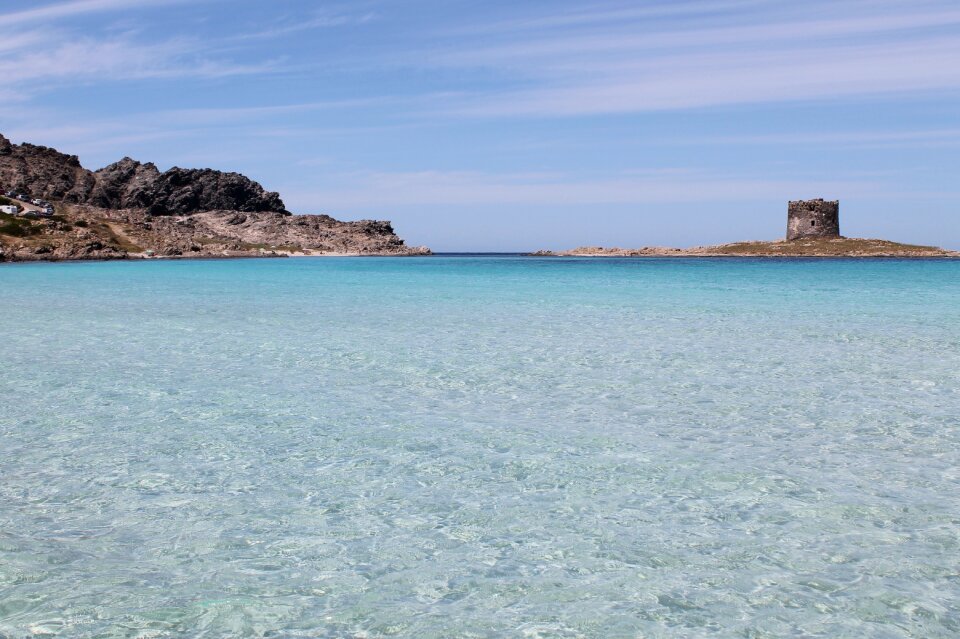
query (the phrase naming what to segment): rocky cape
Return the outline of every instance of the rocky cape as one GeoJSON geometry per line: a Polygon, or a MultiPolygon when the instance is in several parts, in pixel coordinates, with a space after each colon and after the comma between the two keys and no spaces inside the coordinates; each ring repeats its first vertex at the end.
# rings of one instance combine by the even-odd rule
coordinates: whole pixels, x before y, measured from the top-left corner
{"type": "Polygon", "coordinates": [[[126,158],[94,172],[82,167],[77,157],[27,143],[16,145],[0,134],[0,187],[54,203],[56,214],[52,217],[17,217],[0,214],[0,261],[169,257],[235,257],[269,255],[355,254],[360,255],[419,255],[431,253],[426,247],[409,247],[396,234],[390,222],[370,220],[343,222],[326,215],[290,215],[278,193],[266,191],[260,184],[240,174],[206,169],[183,169],[175,167],[161,173],[155,165],[126,158]]]}
{"type": "Polygon", "coordinates": [[[960,258],[960,252],[933,247],[903,244],[884,240],[849,238],[816,238],[792,240],[743,242],[690,248],[646,247],[636,249],[610,248],[587,246],[559,252],[543,250],[528,254],[532,256],[556,257],[571,256],[588,257],[776,257],[799,258],[852,257],[926,258],[960,258]]]}

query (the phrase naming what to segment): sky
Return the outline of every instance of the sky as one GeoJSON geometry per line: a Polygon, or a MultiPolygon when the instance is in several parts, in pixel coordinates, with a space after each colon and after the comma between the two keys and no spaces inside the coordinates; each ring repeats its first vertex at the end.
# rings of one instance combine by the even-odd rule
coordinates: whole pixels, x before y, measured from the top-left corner
{"type": "Polygon", "coordinates": [[[573,1],[359,0],[340,2],[293,0],[8,0],[0,3],[0,131],[16,143],[27,141],[77,155],[92,170],[127,156],[161,167],[207,167],[240,172],[275,190],[295,213],[326,213],[342,219],[389,219],[406,242],[440,251],[514,251],[581,246],[691,246],[784,236],[787,200],[821,197],[840,200],[843,234],[960,248],[960,6],[955,0],[695,0],[573,1]]]}

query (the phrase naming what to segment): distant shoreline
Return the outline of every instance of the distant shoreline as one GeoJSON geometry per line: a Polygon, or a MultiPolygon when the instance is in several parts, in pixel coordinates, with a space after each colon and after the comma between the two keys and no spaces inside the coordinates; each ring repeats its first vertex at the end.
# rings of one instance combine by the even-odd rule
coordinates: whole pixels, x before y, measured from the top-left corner
{"type": "Polygon", "coordinates": [[[458,252],[417,255],[378,254],[326,254],[304,255],[273,254],[255,255],[215,255],[112,258],[51,259],[37,260],[0,260],[0,267],[16,265],[114,263],[185,262],[263,260],[277,259],[281,260],[310,258],[321,259],[352,258],[478,258],[512,258],[561,260],[566,259],[586,262],[592,260],[602,261],[625,260],[652,261],[686,261],[709,260],[733,261],[782,262],[803,261],[807,262],[866,261],[950,261],[960,260],[960,255],[833,255],[712,255],[690,254],[667,255],[559,254],[546,255],[531,253],[471,253],[458,252]]]}
{"type": "Polygon", "coordinates": [[[728,254],[694,254],[690,253],[668,254],[587,254],[560,252],[545,254],[541,252],[435,252],[430,255],[413,257],[503,257],[546,258],[552,259],[561,258],[586,259],[590,258],[605,259],[644,259],[657,260],[674,259],[678,260],[711,259],[803,260],[874,259],[899,260],[903,259],[920,260],[953,260],[960,259],[960,251],[956,254],[906,255],[889,255],[885,254],[869,255],[762,255],[728,254]]]}
{"type": "Polygon", "coordinates": [[[791,240],[740,242],[683,249],[666,247],[645,247],[637,249],[611,248],[587,246],[559,252],[543,250],[528,254],[537,257],[684,257],[809,259],[814,258],[929,258],[952,259],[960,258],[960,251],[952,251],[936,247],[904,244],[885,240],[841,237],[835,238],[816,237],[791,240]]]}

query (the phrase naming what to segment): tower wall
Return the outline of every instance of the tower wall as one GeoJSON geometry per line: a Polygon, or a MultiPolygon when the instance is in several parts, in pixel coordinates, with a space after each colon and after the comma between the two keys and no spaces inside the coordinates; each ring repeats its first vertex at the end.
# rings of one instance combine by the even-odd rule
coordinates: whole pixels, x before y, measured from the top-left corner
{"type": "Polygon", "coordinates": [[[826,238],[840,238],[839,213],[839,202],[819,199],[800,201],[792,201],[788,203],[788,215],[787,240],[821,237],[826,238]]]}

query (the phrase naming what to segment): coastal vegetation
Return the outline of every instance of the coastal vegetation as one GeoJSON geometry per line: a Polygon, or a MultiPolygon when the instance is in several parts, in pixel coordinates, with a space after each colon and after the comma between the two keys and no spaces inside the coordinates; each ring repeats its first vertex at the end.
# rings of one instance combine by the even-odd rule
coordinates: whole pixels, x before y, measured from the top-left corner
{"type": "Polygon", "coordinates": [[[687,248],[645,247],[635,249],[614,247],[584,246],[565,251],[537,251],[533,256],[626,257],[774,257],[797,258],[836,257],[939,257],[960,258],[960,253],[935,247],[899,243],[885,240],[837,237],[833,238],[816,237],[787,241],[753,241],[687,248]]]}
{"type": "Polygon", "coordinates": [[[739,242],[709,248],[718,255],[808,257],[881,256],[885,255],[898,256],[921,255],[955,255],[955,253],[934,247],[899,243],[891,241],[876,239],[846,238],[812,238],[789,241],[769,242],[739,242]]]}
{"type": "Polygon", "coordinates": [[[0,236],[8,236],[12,238],[23,238],[38,234],[42,231],[38,226],[33,224],[30,220],[3,213],[0,213],[0,236]]]}

